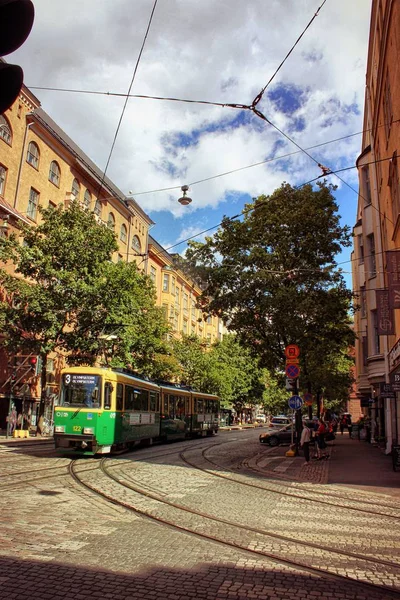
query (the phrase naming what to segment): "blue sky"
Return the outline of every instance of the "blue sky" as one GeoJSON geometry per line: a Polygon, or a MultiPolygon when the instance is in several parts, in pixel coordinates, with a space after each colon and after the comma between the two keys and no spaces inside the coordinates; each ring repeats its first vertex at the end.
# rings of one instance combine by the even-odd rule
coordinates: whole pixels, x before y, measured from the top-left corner
{"type": "MultiPolygon", "coordinates": [[[[296,186],[321,174],[316,164],[301,152],[221,177],[214,176],[299,150],[275,129],[249,112],[225,107],[131,98],[128,102],[106,174],[128,195],[131,190],[136,200],[156,223],[151,234],[166,247],[219,223],[223,215],[237,214],[252,197],[270,193],[284,181],[296,186]],[[205,179],[209,180],[191,185],[192,204],[186,208],[179,205],[180,187],[205,179]],[[162,192],[152,191],[171,187],[176,189],[162,192]]],[[[227,103],[249,104],[267,82],[321,4],[320,0],[245,0],[164,0],[158,3],[131,93],[227,103]]],[[[328,0],[269,86],[258,107],[268,119],[305,149],[360,131],[362,122],[370,8],[371,0],[328,0]]],[[[74,0],[61,4],[52,0],[35,2],[35,23],[28,40],[7,60],[20,63],[25,71],[25,85],[124,93],[128,90],[153,5],[153,0],[84,0],[74,0]]],[[[79,145],[101,169],[105,169],[125,99],[113,96],[34,90],[44,109],[79,145]]],[[[332,169],[353,165],[362,148],[359,135],[308,150],[319,161],[332,169]]],[[[358,196],[333,177],[332,182],[340,184],[336,194],[344,224],[354,226],[358,196]]],[[[358,185],[356,170],[345,172],[342,177],[354,187],[358,185]]],[[[339,260],[348,260],[351,252],[347,248],[339,260]]],[[[174,248],[182,253],[184,244],[174,248]]],[[[349,262],[342,267],[350,271],[349,262]]]]}

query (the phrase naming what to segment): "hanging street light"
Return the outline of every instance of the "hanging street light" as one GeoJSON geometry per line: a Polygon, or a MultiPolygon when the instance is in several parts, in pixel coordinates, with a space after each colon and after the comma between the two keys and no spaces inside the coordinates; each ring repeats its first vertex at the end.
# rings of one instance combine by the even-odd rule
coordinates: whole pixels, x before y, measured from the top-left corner
{"type": "Polygon", "coordinates": [[[188,185],[184,185],[181,187],[182,193],[183,191],[183,196],[180,198],[178,200],[179,203],[185,206],[190,204],[192,201],[192,199],[190,197],[186,196],[187,191],[189,190],[189,186],[188,185]]]}

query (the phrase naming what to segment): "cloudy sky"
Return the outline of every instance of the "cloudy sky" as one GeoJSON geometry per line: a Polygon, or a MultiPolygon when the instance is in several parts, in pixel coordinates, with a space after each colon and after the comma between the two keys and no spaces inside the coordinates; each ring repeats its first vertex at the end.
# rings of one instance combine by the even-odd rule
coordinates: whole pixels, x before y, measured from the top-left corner
{"type": "MultiPolygon", "coordinates": [[[[284,181],[298,185],[320,175],[317,166],[304,152],[190,186],[191,206],[183,207],[177,202],[181,186],[299,150],[273,128],[248,111],[204,105],[129,98],[107,174],[126,194],[130,192],[156,223],[152,235],[166,247],[219,223],[223,215],[236,215],[251,197],[271,192],[284,181]],[[174,186],[176,190],[148,193],[141,193],[174,186]]],[[[324,0],[158,0],[153,19],[131,93],[224,103],[249,104],[266,83],[324,0]]],[[[124,103],[124,98],[101,95],[38,90],[33,86],[127,93],[155,0],[35,0],[36,17],[32,33],[21,49],[6,58],[8,62],[17,62],[24,68],[26,85],[40,98],[43,109],[70,135],[101,169],[105,168],[124,103]]],[[[339,142],[327,143],[340,137],[361,131],[371,0],[327,0],[317,17],[266,91],[258,107],[277,126],[304,148],[324,143],[310,152],[317,160],[333,169],[353,165],[360,151],[361,135],[356,135],[339,142]]],[[[337,195],[344,224],[355,225],[357,195],[332,176],[332,181],[340,185],[337,195]]],[[[343,179],[357,187],[357,172],[344,172],[343,179]]],[[[350,255],[347,250],[337,261],[347,261],[350,255]]],[[[344,270],[350,271],[350,263],[344,263],[344,270]]],[[[181,244],[174,251],[184,251],[181,244]]]]}

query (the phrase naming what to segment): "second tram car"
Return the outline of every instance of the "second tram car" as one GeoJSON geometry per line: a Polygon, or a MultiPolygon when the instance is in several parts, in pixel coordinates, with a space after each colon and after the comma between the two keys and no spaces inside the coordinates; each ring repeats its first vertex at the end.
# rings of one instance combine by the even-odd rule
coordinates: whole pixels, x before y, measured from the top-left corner
{"type": "Polygon", "coordinates": [[[197,392],[170,384],[158,384],[142,379],[126,370],[119,369],[88,367],[71,367],[63,370],[61,377],[61,391],[59,403],[54,410],[54,436],[56,448],[83,454],[104,454],[129,448],[140,442],[164,441],[216,434],[219,426],[219,401],[218,396],[197,392]]]}

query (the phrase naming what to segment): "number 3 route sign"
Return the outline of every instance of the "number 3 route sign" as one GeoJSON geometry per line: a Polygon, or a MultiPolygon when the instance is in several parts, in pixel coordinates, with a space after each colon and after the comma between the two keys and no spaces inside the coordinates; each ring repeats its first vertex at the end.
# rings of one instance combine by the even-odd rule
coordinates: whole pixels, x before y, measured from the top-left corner
{"type": "Polygon", "coordinates": [[[294,364],[287,364],[286,367],[286,376],[291,379],[295,379],[299,377],[300,371],[300,369],[298,365],[294,364]]]}
{"type": "Polygon", "coordinates": [[[290,409],[296,410],[300,409],[303,403],[303,401],[301,397],[295,395],[290,398],[289,399],[288,404],[290,409]]]}

